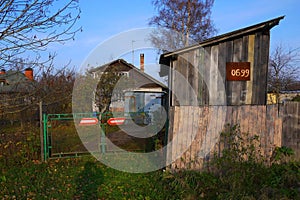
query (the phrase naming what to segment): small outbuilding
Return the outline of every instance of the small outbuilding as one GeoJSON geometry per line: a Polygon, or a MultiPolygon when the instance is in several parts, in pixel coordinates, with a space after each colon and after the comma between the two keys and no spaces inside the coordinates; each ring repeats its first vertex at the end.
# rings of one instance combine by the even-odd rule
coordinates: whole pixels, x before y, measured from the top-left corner
{"type": "Polygon", "coordinates": [[[196,105],[191,96],[197,95],[197,105],[266,105],[267,101],[267,80],[270,40],[270,30],[280,22],[285,17],[282,16],[277,18],[254,25],[211,38],[196,45],[191,46],[161,55],[160,60],[161,67],[160,76],[169,76],[170,102],[170,106],[183,105],[196,105]],[[178,81],[182,75],[188,84],[183,84],[178,81]],[[178,100],[177,93],[180,93],[181,101],[178,100]]]}
{"type": "Polygon", "coordinates": [[[258,144],[266,159],[270,160],[275,147],[280,147],[282,143],[282,119],[278,106],[274,105],[267,106],[267,81],[270,41],[270,30],[277,25],[284,18],[283,16],[208,39],[198,44],[190,46],[171,52],[164,53],[160,57],[160,77],[168,76],[169,102],[168,150],[166,154],[166,162],[172,170],[183,169],[202,169],[209,162],[212,157],[221,155],[223,150],[228,144],[221,140],[221,133],[230,131],[230,127],[238,125],[240,133],[248,133],[259,138],[258,144]]]}

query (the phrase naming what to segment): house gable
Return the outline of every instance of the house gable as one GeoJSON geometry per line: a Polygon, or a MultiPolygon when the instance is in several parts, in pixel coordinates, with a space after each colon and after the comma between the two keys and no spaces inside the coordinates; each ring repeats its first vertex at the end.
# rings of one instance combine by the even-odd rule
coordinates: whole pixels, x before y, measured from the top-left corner
{"type": "MultiPolygon", "coordinates": [[[[105,65],[95,68],[89,70],[89,73],[93,74],[94,79],[101,81],[106,79],[101,79],[101,75],[111,73],[115,74],[120,77],[116,77],[118,86],[114,87],[112,96],[110,100],[110,105],[109,109],[114,112],[135,112],[144,108],[146,102],[149,101],[148,96],[152,94],[160,94],[160,96],[164,95],[167,88],[166,86],[150,76],[143,72],[139,69],[135,67],[131,64],[122,59],[117,59],[105,65]],[[122,81],[122,76],[126,77],[122,81]]],[[[98,110],[98,106],[96,106],[96,101],[93,106],[93,110],[98,110]]],[[[149,98],[154,98],[153,96],[149,98]]]]}
{"type": "MultiPolygon", "coordinates": [[[[99,74],[104,73],[109,71],[113,71],[119,75],[127,76],[130,80],[134,80],[135,84],[135,89],[142,88],[161,88],[165,89],[168,87],[163,84],[142,71],[131,64],[122,59],[117,59],[105,65],[89,70],[90,73],[94,74],[101,73],[99,74]]],[[[98,75],[94,75],[95,78],[98,75]]]]}

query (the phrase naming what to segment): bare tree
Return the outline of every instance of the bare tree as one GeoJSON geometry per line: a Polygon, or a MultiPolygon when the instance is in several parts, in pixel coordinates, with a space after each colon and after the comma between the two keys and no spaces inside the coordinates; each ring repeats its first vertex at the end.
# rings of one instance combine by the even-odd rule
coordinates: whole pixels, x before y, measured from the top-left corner
{"type": "Polygon", "coordinates": [[[95,67],[82,73],[77,75],[73,91],[73,112],[92,112],[97,111],[103,113],[108,112],[113,104],[117,102],[124,101],[124,92],[135,88],[136,82],[135,80],[130,78],[119,69],[120,65],[114,65],[108,66],[95,67]]]}
{"type": "Polygon", "coordinates": [[[74,39],[76,32],[81,31],[81,27],[76,27],[76,23],[80,17],[80,12],[78,0],[59,1],[55,0],[0,0],[0,63],[2,68],[11,69],[20,75],[22,71],[27,68],[33,68],[35,77],[33,81],[20,81],[8,87],[2,87],[1,92],[6,95],[1,95],[0,108],[0,116],[15,115],[29,111],[34,111],[38,102],[41,100],[48,105],[59,105],[54,108],[61,108],[70,111],[71,97],[71,93],[74,80],[74,74],[73,70],[67,69],[68,63],[63,67],[59,69],[55,69],[52,63],[57,53],[53,52],[47,53],[48,46],[53,43],[62,43],[74,39]],[[8,91],[9,87],[13,90],[8,91]]]}
{"type": "MultiPolygon", "coordinates": [[[[70,69],[68,66],[60,69],[55,69],[52,65],[44,67],[40,75],[36,77],[33,81],[28,80],[19,70],[8,72],[10,76],[14,77],[14,82],[10,82],[10,84],[6,86],[0,86],[0,119],[12,120],[24,122],[30,120],[30,121],[38,119],[37,115],[39,101],[42,101],[44,106],[44,112],[53,113],[69,113],[73,110],[71,108],[72,98],[72,92],[75,79],[75,74],[74,69],[70,69]]],[[[21,65],[16,67],[24,69],[21,65]]]]}
{"type": "Polygon", "coordinates": [[[95,103],[94,99],[96,87],[95,84],[95,80],[92,74],[87,71],[84,72],[76,74],[76,77],[73,89],[72,98],[72,106],[73,112],[78,113],[89,112],[93,112],[93,104],[95,103]]]}
{"type": "Polygon", "coordinates": [[[71,102],[72,104],[72,95],[73,87],[75,79],[75,70],[67,67],[57,70],[52,67],[52,68],[44,71],[39,77],[37,81],[38,83],[36,89],[36,96],[38,100],[43,100],[43,104],[47,107],[47,113],[71,113],[72,111],[71,102]]]}
{"type": "Polygon", "coordinates": [[[300,53],[299,48],[295,49],[288,49],[282,46],[283,45],[279,45],[277,46],[276,46],[270,57],[268,77],[268,91],[271,92],[275,93],[276,97],[276,102],[280,104],[280,92],[286,90],[288,90],[291,85],[297,83],[295,82],[300,81],[299,76],[300,78],[300,53]]]}
{"type": "Polygon", "coordinates": [[[154,6],[157,10],[158,14],[150,19],[149,25],[166,28],[158,33],[154,33],[152,37],[152,41],[155,45],[160,46],[164,46],[161,48],[168,50],[169,48],[174,49],[191,45],[190,41],[200,42],[216,34],[216,30],[213,23],[211,19],[211,9],[215,0],[153,0],[152,2],[154,6]],[[165,29],[171,30],[171,32],[166,31],[165,29]]]}
{"type": "Polygon", "coordinates": [[[97,72],[100,73],[102,77],[98,80],[97,88],[95,94],[95,102],[98,108],[101,113],[109,111],[110,105],[114,102],[122,100],[124,100],[124,90],[128,90],[134,86],[135,81],[130,79],[126,76],[121,75],[118,71],[117,67],[113,66],[111,66],[106,68],[104,72],[102,71],[97,72]]]}
{"type": "MultiPolygon", "coordinates": [[[[54,0],[0,0],[0,60],[2,67],[6,64],[15,62],[15,57],[24,57],[24,53],[33,55],[33,60],[27,63],[34,64],[41,63],[40,58],[40,52],[46,50],[48,45],[55,42],[59,42],[62,43],[71,39],[74,39],[75,33],[82,29],[80,28],[75,29],[74,26],[79,18],[80,11],[77,0],[70,0],[67,2],[62,3],[54,0]]],[[[47,59],[52,59],[53,55],[50,53],[47,59]]]]}

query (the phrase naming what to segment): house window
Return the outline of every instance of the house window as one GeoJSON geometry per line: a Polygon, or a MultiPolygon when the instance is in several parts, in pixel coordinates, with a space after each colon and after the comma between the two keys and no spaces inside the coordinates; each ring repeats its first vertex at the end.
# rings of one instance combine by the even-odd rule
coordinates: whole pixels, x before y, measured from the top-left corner
{"type": "Polygon", "coordinates": [[[7,81],[4,79],[0,79],[0,86],[8,85],[7,81]]]}
{"type": "Polygon", "coordinates": [[[118,72],[118,75],[121,76],[129,77],[129,72],[118,72]]]}

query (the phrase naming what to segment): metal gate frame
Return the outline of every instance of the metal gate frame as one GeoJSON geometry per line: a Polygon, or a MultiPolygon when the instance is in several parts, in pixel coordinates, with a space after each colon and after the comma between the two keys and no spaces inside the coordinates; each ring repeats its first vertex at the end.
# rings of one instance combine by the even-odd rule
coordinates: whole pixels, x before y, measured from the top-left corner
{"type": "MultiPolygon", "coordinates": [[[[83,118],[96,118],[98,119],[100,123],[98,124],[101,128],[102,131],[101,136],[105,136],[104,128],[104,124],[101,123],[101,120],[99,120],[100,113],[92,112],[94,113],[79,113],[59,114],[43,114],[43,147],[42,145],[43,151],[43,159],[44,161],[54,157],[77,157],[81,154],[89,154],[87,153],[79,152],[61,153],[57,155],[53,156],[51,151],[52,149],[52,136],[50,130],[52,121],[67,120],[71,120],[83,118]]],[[[102,145],[106,145],[104,144],[99,144],[102,145]]]]}
{"type": "MultiPolygon", "coordinates": [[[[57,114],[48,114],[44,113],[43,116],[43,141],[41,141],[42,147],[42,156],[43,161],[45,161],[51,158],[72,157],[78,157],[82,155],[90,155],[90,152],[72,152],[55,154],[55,156],[54,157],[51,151],[52,149],[52,136],[50,130],[49,132],[49,128],[51,128],[51,121],[68,120],[80,119],[85,118],[97,118],[98,120],[98,124],[96,125],[100,126],[101,134],[101,139],[99,145],[99,152],[97,153],[106,153],[106,149],[105,132],[107,124],[107,120],[112,116],[114,117],[117,116],[126,117],[127,116],[141,114],[136,112],[128,113],[124,113],[124,112],[116,114],[117,113],[109,113],[111,112],[105,113],[93,112],[91,113],[79,113],[57,114]]],[[[169,120],[167,119],[165,126],[165,133],[164,144],[166,144],[168,136],[169,120]]]]}

